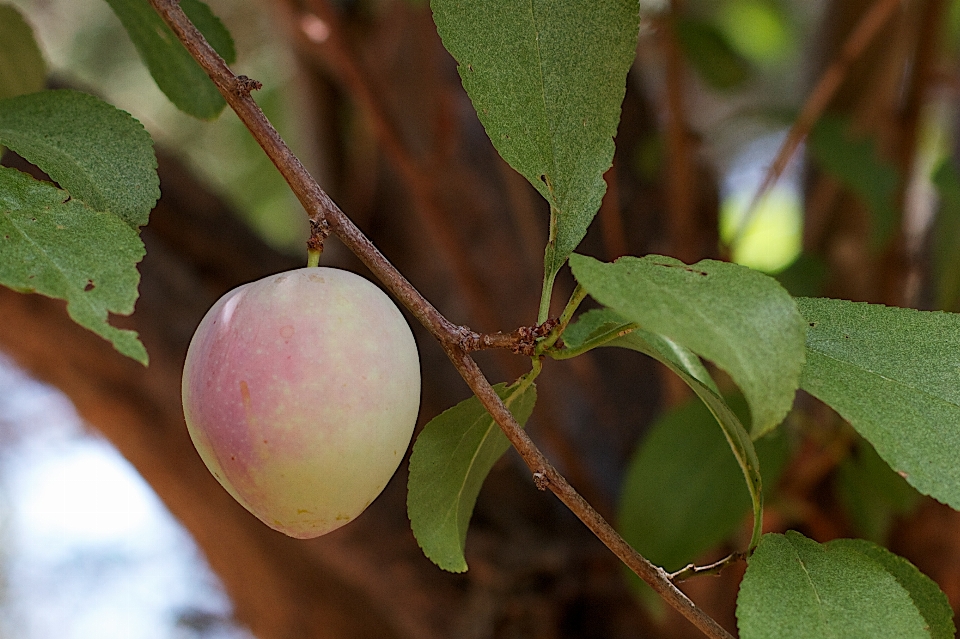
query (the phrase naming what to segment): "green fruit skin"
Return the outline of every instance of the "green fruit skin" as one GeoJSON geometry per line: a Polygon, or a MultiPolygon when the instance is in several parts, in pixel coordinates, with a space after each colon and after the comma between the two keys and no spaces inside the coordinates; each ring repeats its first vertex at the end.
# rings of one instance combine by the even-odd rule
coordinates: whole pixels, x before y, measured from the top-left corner
{"type": "Polygon", "coordinates": [[[358,516],[384,488],[396,470],[410,442],[418,414],[420,395],[419,355],[410,329],[396,305],[376,286],[356,274],[332,268],[314,267],[278,274],[236,288],[217,301],[202,320],[188,348],[182,382],[183,408],[190,436],[206,466],[232,496],[267,525],[295,538],[312,538],[334,530],[358,516]]]}

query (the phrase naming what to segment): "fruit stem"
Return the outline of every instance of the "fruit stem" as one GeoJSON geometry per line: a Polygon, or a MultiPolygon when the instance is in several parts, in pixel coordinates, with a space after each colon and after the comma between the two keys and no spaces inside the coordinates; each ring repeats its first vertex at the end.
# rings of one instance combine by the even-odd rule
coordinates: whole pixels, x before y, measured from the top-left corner
{"type": "Polygon", "coordinates": [[[319,265],[319,261],[323,251],[324,241],[329,235],[331,231],[328,222],[324,219],[310,218],[310,227],[311,231],[310,236],[307,241],[308,256],[307,267],[315,267],[319,265]]]}

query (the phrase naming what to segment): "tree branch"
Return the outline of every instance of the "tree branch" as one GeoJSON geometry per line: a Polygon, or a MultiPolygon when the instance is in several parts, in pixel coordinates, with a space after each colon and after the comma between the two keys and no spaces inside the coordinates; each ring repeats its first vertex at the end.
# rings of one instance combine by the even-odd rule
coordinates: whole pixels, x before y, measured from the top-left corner
{"type": "Polygon", "coordinates": [[[510,333],[503,332],[479,334],[469,332],[461,342],[461,350],[466,353],[487,349],[510,349],[513,353],[529,356],[535,356],[537,348],[537,340],[550,334],[552,330],[560,324],[558,319],[549,319],[540,325],[532,326],[523,326],[510,333]]]}
{"type": "MultiPolygon", "coordinates": [[[[435,150],[429,158],[420,157],[404,138],[383,97],[383,89],[352,47],[337,8],[328,0],[307,0],[305,8],[297,0],[277,0],[274,4],[286,19],[299,52],[314,64],[325,68],[330,76],[341,85],[361,113],[365,114],[376,140],[406,186],[413,203],[412,210],[435,247],[438,258],[447,265],[446,270],[470,310],[471,323],[487,328],[500,326],[500,305],[495,303],[490,287],[476,275],[462,238],[453,225],[434,182],[458,179],[448,159],[435,150]]],[[[550,385],[541,385],[538,392],[542,400],[537,419],[542,435],[568,474],[596,506],[603,500],[603,494],[569,441],[552,407],[550,396],[555,394],[550,385]]],[[[514,379],[526,372],[525,362],[505,355],[507,350],[523,355],[533,355],[532,340],[520,334],[518,340],[509,340],[500,333],[477,334],[464,328],[466,351],[491,348],[502,349],[497,360],[514,379]]],[[[517,175],[490,147],[500,166],[517,175]]],[[[535,259],[537,268],[542,268],[542,256],[535,259]]],[[[480,178],[474,174],[468,181],[475,182],[480,178]]],[[[467,206],[460,216],[474,207],[467,206]]]]}
{"type": "Polygon", "coordinates": [[[152,5],[211,78],[226,100],[280,171],[314,223],[328,223],[330,229],[400,300],[440,343],[457,370],[502,430],[534,474],[538,488],[550,490],[622,561],[707,636],[718,639],[733,639],[731,635],[697,606],[670,581],[669,575],[636,552],[591,505],[585,501],[550,463],[532,441],[500,399],[478,366],[461,345],[465,330],[450,322],[417,291],[375,247],[329,197],[309,174],[280,137],[250,95],[250,79],[235,75],[183,13],[177,0],[150,0],[152,5]]]}
{"type": "MultiPolygon", "coordinates": [[[[336,11],[328,0],[310,0],[309,6],[328,27],[328,37],[322,44],[310,41],[300,28],[298,43],[312,58],[323,62],[369,120],[372,129],[386,156],[390,158],[416,204],[413,210],[418,216],[429,238],[436,247],[438,255],[447,265],[454,280],[466,297],[474,318],[482,324],[495,327],[497,318],[490,300],[490,293],[474,272],[462,242],[439,203],[436,194],[430,185],[430,171],[405,145],[397,128],[391,119],[381,97],[344,37],[344,30],[336,11]]],[[[295,21],[298,16],[293,1],[283,0],[280,7],[295,21]]],[[[299,17],[313,14],[302,13],[299,17]]]]}

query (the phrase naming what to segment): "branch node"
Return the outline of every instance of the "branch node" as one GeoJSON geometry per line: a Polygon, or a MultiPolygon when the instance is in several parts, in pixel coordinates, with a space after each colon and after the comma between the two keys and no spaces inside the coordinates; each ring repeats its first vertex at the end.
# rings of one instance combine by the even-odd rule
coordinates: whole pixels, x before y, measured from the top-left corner
{"type": "Polygon", "coordinates": [[[530,327],[521,327],[514,332],[516,342],[512,349],[515,354],[520,354],[531,356],[536,355],[536,344],[537,340],[544,338],[559,324],[559,320],[555,318],[551,318],[536,326],[530,327]]]}
{"type": "Polygon", "coordinates": [[[541,491],[546,491],[551,483],[549,478],[545,472],[541,471],[533,472],[533,478],[536,488],[541,491]]]}
{"type": "Polygon", "coordinates": [[[540,325],[520,327],[511,333],[503,333],[503,332],[478,334],[464,327],[460,327],[461,333],[459,344],[465,353],[484,349],[505,348],[518,355],[532,356],[536,354],[536,342],[549,334],[551,330],[558,325],[558,319],[549,319],[540,325]]]}
{"type": "Polygon", "coordinates": [[[307,246],[308,250],[315,250],[322,251],[325,239],[330,235],[331,231],[329,224],[325,219],[310,218],[309,222],[311,234],[307,241],[307,246]]]}
{"type": "Polygon", "coordinates": [[[484,348],[482,336],[465,326],[457,326],[456,331],[458,334],[457,344],[464,353],[470,353],[484,348]]]}
{"type": "Polygon", "coordinates": [[[311,232],[309,237],[306,243],[308,256],[308,266],[318,266],[324,247],[324,242],[331,232],[329,225],[325,218],[310,217],[309,221],[311,232]]]}
{"type": "Polygon", "coordinates": [[[252,91],[262,89],[262,83],[245,75],[238,75],[235,79],[234,91],[239,97],[249,96],[252,91]]]}

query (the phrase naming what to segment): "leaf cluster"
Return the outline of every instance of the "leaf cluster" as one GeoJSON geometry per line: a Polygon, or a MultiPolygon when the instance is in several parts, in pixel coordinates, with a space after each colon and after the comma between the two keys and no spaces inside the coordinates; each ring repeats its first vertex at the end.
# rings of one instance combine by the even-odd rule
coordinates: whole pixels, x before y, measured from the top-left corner
{"type": "MultiPolygon", "coordinates": [[[[44,90],[46,66],[29,24],[14,7],[0,7],[0,143],[49,175],[51,182],[41,181],[14,169],[0,168],[0,283],[14,289],[66,300],[68,313],[74,321],[112,342],[119,352],[146,365],[149,356],[134,331],[116,328],[108,323],[109,314],[128,315],[133,312],[140,277],[136,267],[146,252],[138,234],[160,196],[152,138],[135,118],[91,95],[71,90],[44,90]]],[[[196,117],[209,119],[217,116],[227,104],[203,70],[148,3],[135,0],[109,0],[109,4],[120,19],[159,86],[178,107],[196,117]]],[[[236,58],[232,38],[207,5],[197,0],[184,0],[183,6],[199,28],[229,62],[236,58]]]]}

